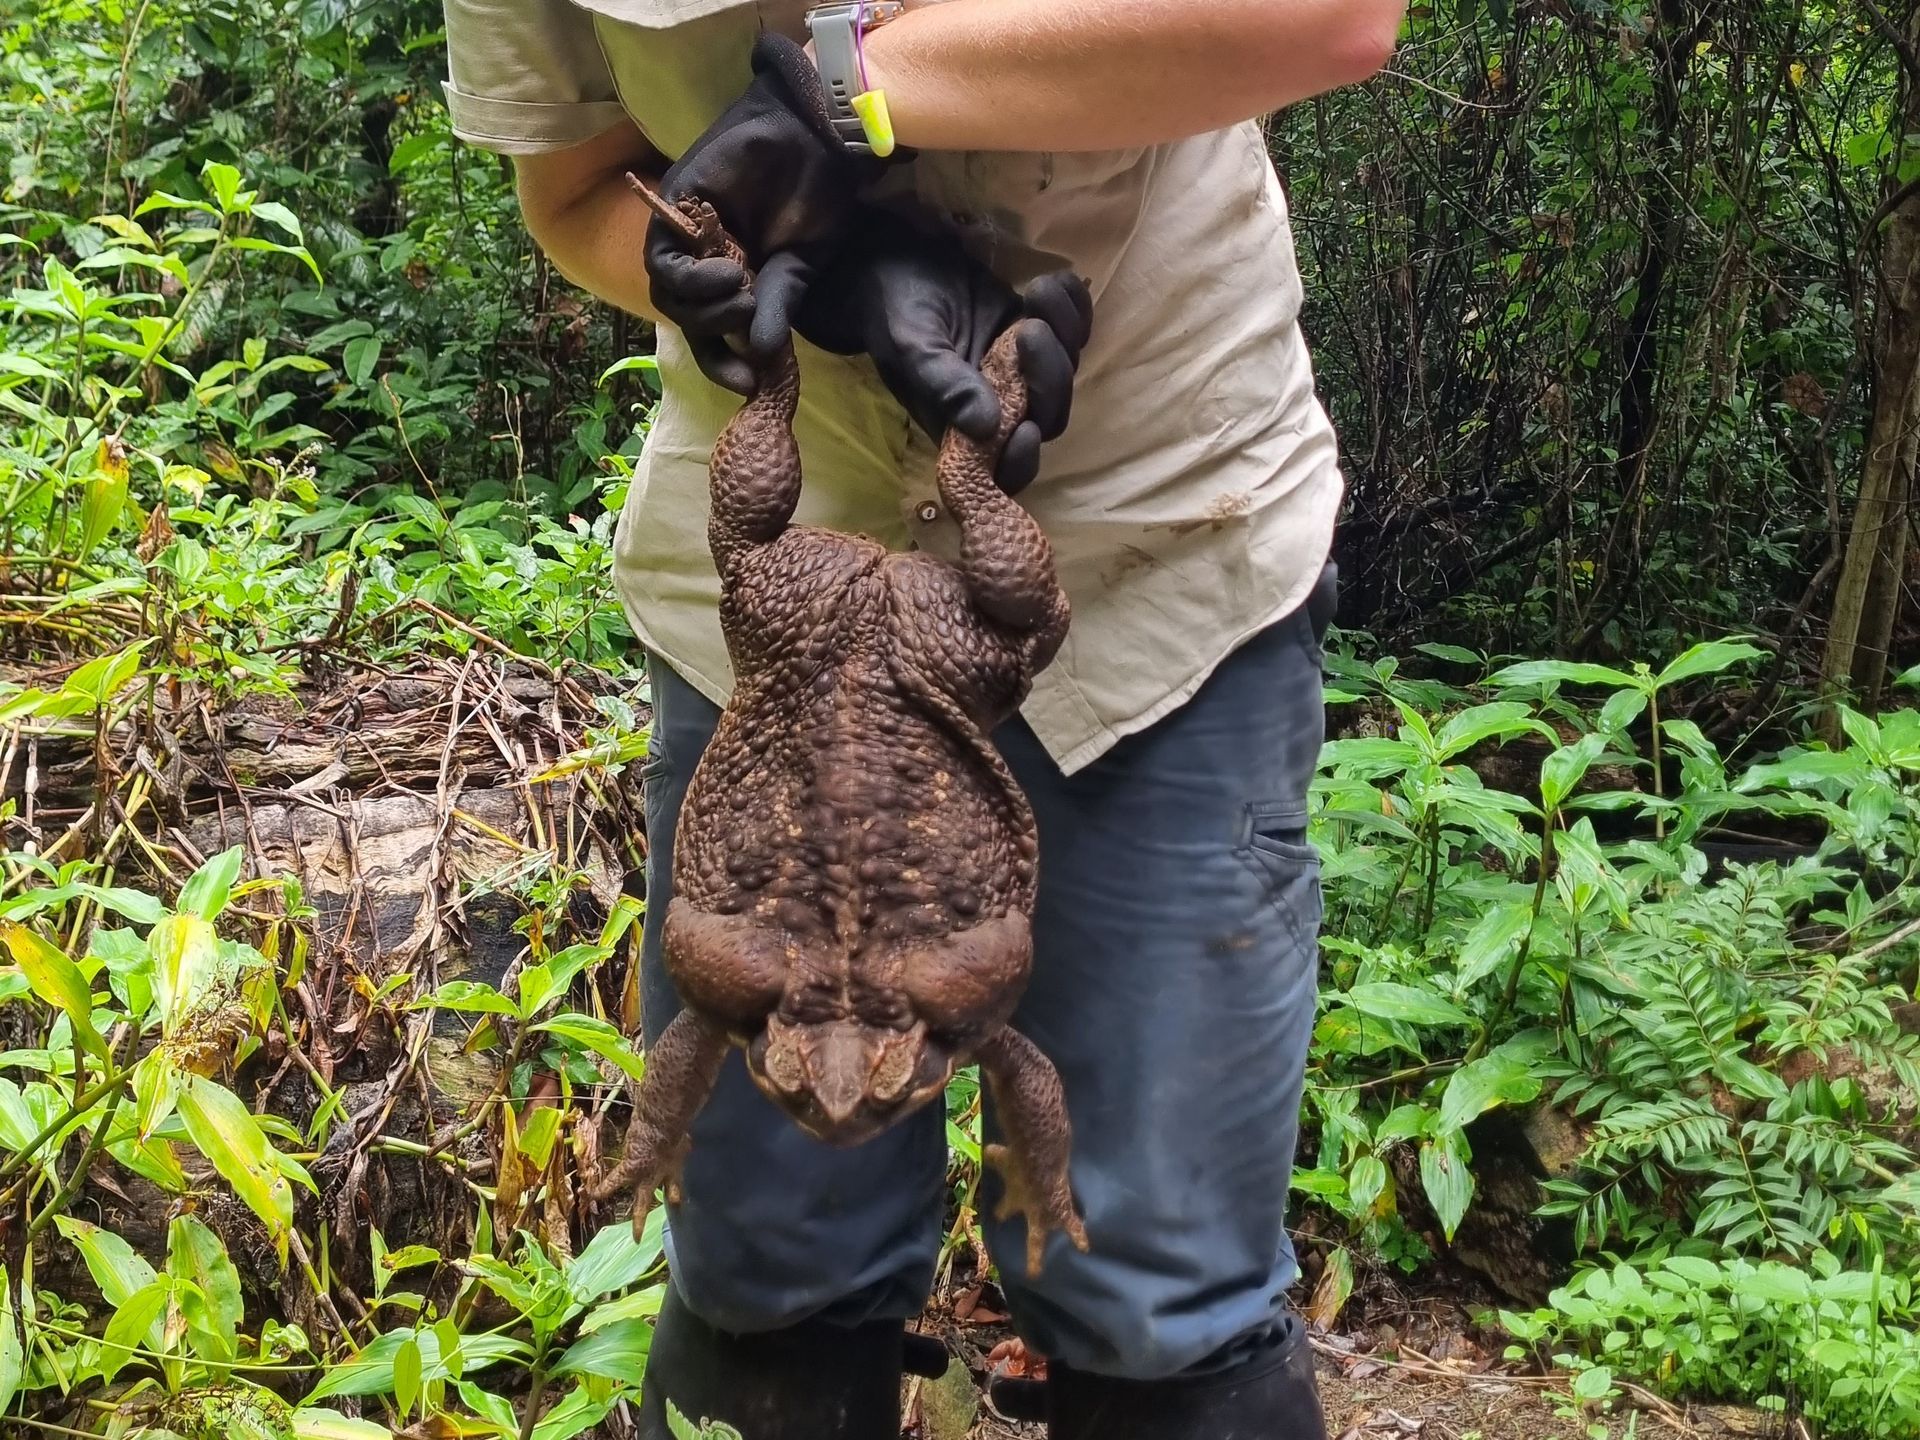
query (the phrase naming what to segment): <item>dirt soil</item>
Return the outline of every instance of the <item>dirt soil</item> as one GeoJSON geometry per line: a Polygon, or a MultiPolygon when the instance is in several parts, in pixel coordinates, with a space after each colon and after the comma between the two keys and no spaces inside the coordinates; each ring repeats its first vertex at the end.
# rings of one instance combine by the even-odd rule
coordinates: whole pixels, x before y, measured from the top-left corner
{"type": "MultiPolygon", "coordinates": [[[[1550,1390],[1535,1378],[1497,1374],[1439,1377],[1388,1364],[1358,1380],[1343,1372],[1342,1365],[1321,1354],[1316,1365],[1330,1440],[1589,1440],[1588,1424],[1605,1423],[1607,1440],[1765,1440],[1790,1433],[1756,1412],[1730,1406],[1691,1409],[1678,1423],[1627,1403],[1613,1414],[1575,1417],[1554,1406],[1550,1390]]],[[[1045,1426],[999,1419],[968,1376],[966,1383],[979,1403],[969,1429],[944,1432],[940,1421],[931,1419],[924,1403],[916,1425],[905,1432],[916,1440],[1044,1440],[1045,1426]]]]}
{"type": "MultiPolygon", "coordinates": [[[[1676,1407],[1646,1393],[1623,1395],[1609,1412],[1581,1413],[1569,1396],[1565,1377],[1524,1374],[1502,1358],[1496,1336],[1482,1336],[1463,1305],[1431,1296],[1396,1298],[1394,1324],[1379,1320],[1380,1307],[1355,1304],[1338,1332],[1311,1335],[1329,1440],[1600,1440],[1787,1440],[1804,1440],[1804,1433],[1758,1411],[1736,1406],[1676,1407]]],[[[1013,1338],[995,1288],[979,1284],[954,1289],[930,1307],[919,1328],[942,1338],[953,1361],[942,1379],[908,1381],[905,1436],[910,1440],[1044,1440],[1045,1426],[1002,1417],[986,1393],[990,1375],[1044,1370],[1013,1338]]]]}

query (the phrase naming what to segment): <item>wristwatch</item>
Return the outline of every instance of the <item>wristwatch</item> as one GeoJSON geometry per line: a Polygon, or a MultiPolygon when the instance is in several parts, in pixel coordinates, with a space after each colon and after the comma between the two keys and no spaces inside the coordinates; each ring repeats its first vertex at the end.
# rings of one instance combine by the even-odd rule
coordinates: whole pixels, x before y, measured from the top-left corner
{"type": "Polygon", "coordinates": [[[814,44],[816,59],[834,129],[850,150],[884,156],[894,149],[883,92],[867,89],[861,55],[861,36],[898,16],[905,9],[900,0],[841,0],[811,7],[803,17],[814,44]]]}

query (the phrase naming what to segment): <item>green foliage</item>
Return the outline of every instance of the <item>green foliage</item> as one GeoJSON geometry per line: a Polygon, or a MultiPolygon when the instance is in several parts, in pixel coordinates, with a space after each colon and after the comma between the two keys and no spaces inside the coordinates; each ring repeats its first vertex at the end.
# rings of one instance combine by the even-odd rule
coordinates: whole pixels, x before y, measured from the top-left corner
{"type": "MultiPolygon", "coordinates": [[[[1816,1252],[1806,1266],[1675,1252],[1589,1268],[1552,1296],[1550,1307],[1522,1314],[1502,1313],[1502,1323],[1520,1341],[1542,1349],[1573,1342],[1615,1367],[1653,1378],[1679,1394],[1759,1399],[1762,1406],[1779,1412],[1789,1392],[1822,1435],[1908,1436],[1920,1425],[1920,1342],[1911,1276],[1888,1275],[1880,1266],[1850,1270],[1825,1252],[1816,1252]]],[[[1571,1367],[1582,1363],[1569,1353],[1558,1357],[1571,1367]]]]}
{"type": "Polygon", "coordinates": [[[1319,1160],[1296,1173],[1296,1188],[1348,1219],[1360,1244],[1413,1264],[1406,1226],[1452,1236],[1473,1200],[1472,1124],[1491,1110],[1551,1102],[1584,1126],[1582,1151],[1548,1189],[1543,1215],[1569,1218],[1583,1267],[1522,1338],[1559,1337],[1579,1385],[1605,1389],[1607,1367],[1685,1393],[1785,1396],[1801,1362],[1830,1366],[1822,1409],[1837,1434],[1904,1435],[1910,1384],[1898,1367],[1867,1375],[1870,1354],[1899,1355],[1894,1313],[1845,1312],[1854,1338],[1811,1355],[1824,1309],[1811,1301],[1804,1333],[1768,1330],[1759,1307],[1724,1308],[1710,1289],[1677,1295],[1706,1332],[1769,1348],[1773,1369],[1732,1357],[1724,1374],[1662,1364],[1659,1334],[1641,1340],[1633,1312],[1595,1312],[1609,1275],[1642,1272],[1672,1256],[1722,1269],[1735,1293],[1751,1267],[1791,1260],[1833,1276],[1834,1296],[1869,1273],[1887,1276],[1889,1297],[1904,1296],[1919,1266],[1920,1168],[1900,1133],[1920,1104],[1920,1040],[1897,1023],[1916,949],[1910,902],[1920,869],[1920,713],[1844,714],[1845,748],[1806,743],[1736,769],[1691,721],[1670,717],[1678,695],[1757,655],[1743,642],[1698,645],[1661,670],[1531,661],[1497,670],[1485,683],[1494,693],[1535,697],[1523,705],[1401,679],[1395,666],[1335,661],[1344,696],[1394,733],[1362,734],[1326,746],[1312,832],[1324,855],[1329,962],[1306,1094],[1319,1160]],[[1730,825],[1808,824],[1826,837],[1793,860],[1711,868],[1709,851],[1730,825]],[[1528,794],[1492,786],[1477,772],[1512,773],[1496,747],[1513,738],[1533,745],[1528,794]],[[1601,690],[1574,702],[1562,690],[1601,690]]]}
{"type": "Polygon", "coordinates": [[[1676,651],[1697,635],[1762,623],[1791,645],[1804,617],[1795,613],[1833,543],[1831,505],[1844,517],[1863,458],[1873,362],[1864,348],[1884,305],[1869,277],[1881,235],[1862,226],[1920,161],[1901,117],[1901,64],[1888,37],[1908,16],[1835,4],[1650,5],[1641,0],[1587,0],[1545,7],[1465,0],[1412,6],[1391,77],[1326,95],[1275,117],[1271,145],[1294,206],[1316,370],[1343,443],[1350,499],[1340,538],[1346,609],[1404,650],[1415,640],[1589,656],[1676,651]]]}

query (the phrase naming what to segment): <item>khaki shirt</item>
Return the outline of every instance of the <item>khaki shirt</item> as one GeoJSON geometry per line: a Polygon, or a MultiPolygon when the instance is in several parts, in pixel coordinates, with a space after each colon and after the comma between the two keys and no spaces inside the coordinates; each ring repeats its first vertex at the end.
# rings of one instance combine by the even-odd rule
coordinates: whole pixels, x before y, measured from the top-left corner
{"type": "MultiPolygon", "coordinates": [[[[928,152],[890,172],[883,187],[948,217],[980,259],[1014,285],[1068,263],[1092,285],[1094,334],[1082,360],[1068,432],[1044,448],[1040,477],[1020,498],[1052,538],[1073,624],[1058,660],[1038,677],[1022,714],[1057,762],[1070,772],[1182,704],[1237,645],[1304,603],[1326,558],[1343,489],[1332,428],[1317,398],[1299,319],[1302,295],[1283,194],[1257,126],[1250,123],[1168,145],[1110,153],[928,152]]],[[[537,153],[588,140],[629,114],[663,155],[678,156],[747,83],[750,44],[762,26],[804,39],[802,0],[445,0],[451,77],[446,90],[456,135],[508,155],[537,153]]],[[[616,533],[616,581],[635,633],[717,704],[732,683],[718,618],[718,582],[706,544],[706,466],[716,435],[740,402],[701,376],[677,332],[663,326],[657,344],[664,392],[616,533]]],[[[911,425],[864,357],[837,357],[802,344],[798,435],[806,477],[798,519],[953,557],[958,532],[938,502],[932,442],[911,425]]]]}

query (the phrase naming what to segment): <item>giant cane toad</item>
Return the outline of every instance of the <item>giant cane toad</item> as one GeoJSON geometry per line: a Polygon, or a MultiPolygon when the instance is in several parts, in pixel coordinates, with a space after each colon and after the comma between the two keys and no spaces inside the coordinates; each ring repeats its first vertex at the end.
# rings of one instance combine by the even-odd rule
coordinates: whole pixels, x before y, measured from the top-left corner
{"type": "MultiPolygon", "coordinates": [[[[999,436],[986,446],[950,430],[938,454],[938,492],[962,536],[958,564],[923,553],[892,553],[871,539],[791,523],[803,478],[793,427],[800,379],[790,344],[759,373],[757,390],[721,433],[711,457],[709,543],[722,583],[721,615],[736,687],[691,780],[678,824],[673,897],[664,921],[665,962],[685,1007],[651,1049],[622,1161],[595,1188],[602,1198],[633,1184],[637,1227],[662,1182],[673,1196],[691,1122],[709,1094],[730,1046],[741,1046],[755,1085],[809,1133],[832,1144],[856,1145],[940,1096],[957,1067],[978,1060],[1008,1137],[986,1155],[1006,1180],[1002,1215],[1025,1214],[1030,1273],[1054,1229],[1087,1247],[1068,1182],[1069,1125],[1054,1065],[1008,1023],[1029,976],[1037,849],[1034,814],[988,735],[1024,700],[1033,676],[1055,656],[1070,620],[1047,540],[1032,518],[993,484],[994,460],[1027,404],[1014,329],[999,337],[982,367],[1001,400],[999,436]]],[[[742,256],[703,202],[669,205],[636,182],[634,187],[704,255],[742,256]]]]}

